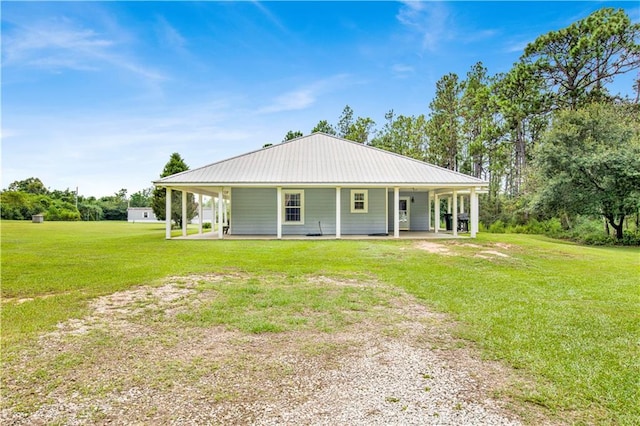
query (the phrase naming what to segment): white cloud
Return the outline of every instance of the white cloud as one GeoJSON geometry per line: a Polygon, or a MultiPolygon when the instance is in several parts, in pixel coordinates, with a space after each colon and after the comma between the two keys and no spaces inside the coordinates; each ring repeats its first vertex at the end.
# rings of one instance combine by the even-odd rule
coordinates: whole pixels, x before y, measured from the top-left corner
{"type": "Polygon", "coordinates": [[[126,52],[126,47],[118,43],[115,37],[81,26],[66,18],[56,18],[16,25],[4,34],[3,49],[3,66],[34,68],[55,71],[70,69],[84,71],[94,71],[103,70],[110,66],[124,70],[147,80],[160,81],[165,79],[162,73],[140,63],[134,55],[126,52]]]}
{"type": "Polygon", "coordinates": [[[404,64],[394,64],[391,69],[395,77],[400,78],[405,78],[414,73],[415,71],[415,67],[404,64]]]}
{"type": "Polygon", "coordinates": [[[418,34],[421,39],[422,48],[431,51],[435,51],[439,48],[442,41],[448,39],[452,38],[454,31],[453,23],[451,19],[449,10],[445,4],[440,2],[428,2],[408,1],[404,2],[397,15],[397,19],[406,27],[410,30],[418,34]]]}
{"type": "Polygon", "coordinates": [[[313,105],[319,96],[323,95],[343,86],[348,76],[345,74],[339,74],[334,76],[316,81],[310,84],[288,92],[276,97],[271,103],[258,109],[256,113],[263,114],[274,113],[288,111],[303,110],[313,105]]]}
{"type": "Polygon", "coordinates": [[[177,51],[183,52],[186,46],[187,42],[186,40],[175,27],[172,26],[164,17],[160,16],[157,21],[156,29],[159,37],[162,42],[167,46],[177,51]]]}

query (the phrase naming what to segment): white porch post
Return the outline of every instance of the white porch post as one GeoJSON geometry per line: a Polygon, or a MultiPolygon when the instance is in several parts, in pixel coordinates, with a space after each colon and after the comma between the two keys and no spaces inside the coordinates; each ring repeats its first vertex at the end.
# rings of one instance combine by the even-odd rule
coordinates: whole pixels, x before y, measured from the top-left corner
{"type": "Polygon", "coordinates": [[[277,233],[277,239],[281,239],[282,237],[282,187],[277,187],[277,215],[276,219],[277,233]]]}
{"type": "Polygon", "coordinates": [[[336,239],[340,239],[341,237],[341,189],[340,187],[336,187],[335,202],[336,200],[336,239]]]}
{"type": "Polygon", "coordinates": [[[459,207],[460,213],[464,213],[465,212],[464,195],[460,195],[459,201],[460,203],[460,209],[459,207]]]}
{"type": "Polygon", "coordinates": [[[428,192],[427,211],[427,231],[431,231],[432,212],[431,214],[432,195],[432,191],[430,189],[428,192]]]}
{"type": "Polygon", "coordinates": [[[184,189],[182,192],[182,236],[186,236],[187,234],[187,221],[188,223],[187,216],[187,193],[184,189]]]}
{"type": "Polygon", "coordinates": [[[438,194],[434,194],[434,231],[437,235],[440,229],[440,198],[438,194]]]}
{"type": "Polygon", "coordinates": [[[471,238],[475,238],[478,231],[479,215],[479,210],[478,195],[475,188],[471,188],[470,195],[470,234],[471,238]]]}
{"type": "Polygon", "coordinates": [[[447,197],[447,213],[450,214],[452,213],[452,201],[451,197],[447,197]]]}
{"type": "Polygon", "coordinates": [[[394,238],[399,238],[400,234],[399,229],[399,187],[394,187],[394,238]]]}
{"type": "Polygon", "coordinates": [[[223,196],[223,188],[220,188],[218,195],[218,239],[223,239],[223,227],[224,225],[222,221],[223,219],[223,207],[224,203],[223,196]]]}
{"type": "Polygon", "coordinates": [[[453,236],[457,236],[458,234],[458,199],[457,192],[455,189],[453,192],[452,198],[453,204],[452,208],[453,212],[452,221],[452,226],[453,236]]]}
{"type": "Polygon", "coordinates": [[[211,232],[215,232],[217,220],[216,219],[216,207],[217,209],[216,202],[216,197],[211,196],[211,232]]]}
{"type": "Polygon", "coordinates": [[[223,225],[225,226],[227,225],[228,217],[227,218],[228,213],[227,212],[228,204],[227,200],[224,199],[224,194],[223,196],[223,225]]]}
{"type": "Polygon", "coordinates": [[[172,192],[171,188],[166,188],[166,195],[165,212],[166,220],[165,218],[166,234],[166,239],[171,239],[171,220],[172,198],[172,192]]]}
{"type": "Polygon", "coordinates": [[[199,226],[199,234],[203,234],[203,196],[200,192],[198,195],[198,206],[199,226]]]}

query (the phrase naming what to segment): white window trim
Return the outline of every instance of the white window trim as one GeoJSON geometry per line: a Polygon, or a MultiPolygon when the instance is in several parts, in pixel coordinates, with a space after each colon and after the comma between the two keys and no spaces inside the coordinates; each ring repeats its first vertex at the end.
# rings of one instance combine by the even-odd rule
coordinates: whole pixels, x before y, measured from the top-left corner
{"type": "MultiPolygon", "coordinates": [[[[352,189],[350,192],[350,212],[358,214],[359,213],[368,213],[368,190],[358,189],[352,189]],[[355,206],[356,201],[355,198],[355,194],[364,194],[364,209],[356,209],[355,206]]],[[[361,201],[363,200],[358,200],[361,201]]]]}
{"type": "Polygon", "coordinates": [[[282,189],[282,225],[304,225],[305,211],[304,190],[288,190],[282,189]],[[300,194],[300,221],[286,221],[286,194],[300,194]]]}

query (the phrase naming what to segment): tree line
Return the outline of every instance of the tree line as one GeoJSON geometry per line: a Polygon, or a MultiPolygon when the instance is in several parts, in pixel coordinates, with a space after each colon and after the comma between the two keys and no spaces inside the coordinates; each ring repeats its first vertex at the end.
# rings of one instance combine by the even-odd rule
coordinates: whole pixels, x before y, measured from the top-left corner
{"type": "Polygon", "coordinates": [[[152,193],[152,188],[145,189],[137,192],[127,197],[127,189],[122,189],[113,195],[97,198],[93,196],[86,197],[78,194],[77,190],[73,191],[69,189],[61,190],[49,190],[39,178],[31,177],[24,180],[16,181],[12,183],[0,193],[1,219],[18,220],[31,219],[33,215],[43,214],[47,220],[58,221],[74,221],[127,220],[127,207],[147,207],[151,205],[152,193]]]}
{"type": "MultiPolygon", "coordinates": [[[[508,72],[491,75],[482,62],[475,63],[463,78],[454,73],[445,74],[436,83],[435,95],[426,114],[406,116],[391,110],[386,113],[384,126],[378,129],[370,117],[354,117],[354,111],[347,104],[335,125],[323,119],[310,131],[327,133],[425,161],[488,181],[489,191],[482,201],[481,220],[488,226],[497,220],[522,224],[533,218],[537,220],[559,218],[566,229],[578,215],[601,216],[606,222],[605,231],[612,229],[617,239],[622,239],[624,219],[634,215],[637,229],[640,213],[640,74],[636,74],[632,89],[634,96],[620,96],[609,91],[616,77],[640,69],[640,24],[634,24],[622,9],[603,8],[563,29],[540,36],[526,47],[520,59],[508,72]]],[[[302,136],[302,131],[288,131],[283,141],[302,136]]]]}

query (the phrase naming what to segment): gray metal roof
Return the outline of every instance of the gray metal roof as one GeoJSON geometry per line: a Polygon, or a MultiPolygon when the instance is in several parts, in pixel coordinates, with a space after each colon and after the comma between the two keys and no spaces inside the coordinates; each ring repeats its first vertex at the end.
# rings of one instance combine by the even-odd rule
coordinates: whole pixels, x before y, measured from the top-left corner
{"type": "Polygon", "coordinates": [[[320,133],[315,133],[195,169],[169,176],[154,182],[157,186],[230,185],[266,184],[281,185],[299,184],[303,185],[326,184],[362,184],[400,186],[444,184],[444,185],[487,186],[486,182],[476,178],[427,163],[359,143],[320,133]]]}

